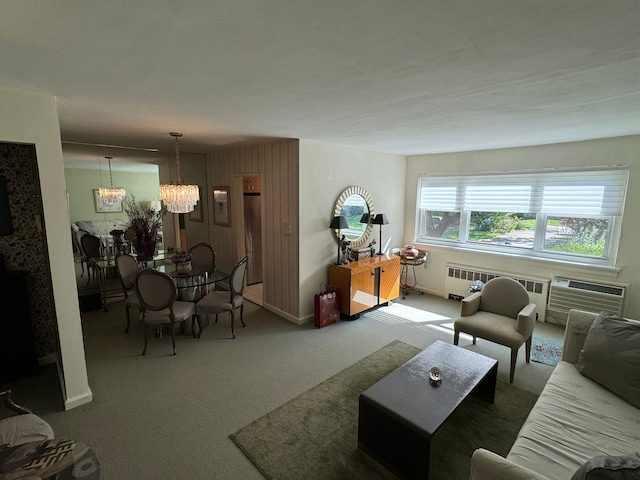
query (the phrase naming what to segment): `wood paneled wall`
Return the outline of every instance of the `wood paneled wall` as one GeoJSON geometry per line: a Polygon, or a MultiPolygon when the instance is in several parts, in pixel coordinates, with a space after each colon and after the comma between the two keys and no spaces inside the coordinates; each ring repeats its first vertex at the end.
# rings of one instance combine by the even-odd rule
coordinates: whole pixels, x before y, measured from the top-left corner
{"type": "Polygon", "coordinates": [[[300,313],[299,296],[299,140],[283,140],[243,147],[227,147],[213,153],[207,158],[208,195],[211,200],[214,186],[230,186],[230,210],[231,226],[214,225],[212,212],[208,212],[211,238],[220,267],[229,270],[241,256],[242,232],[233,228],[243,212],[237,204],[241,197],[239,178],[245,175],[260,175],[262,179],[263,237],[263,298],[265,307],[292,321],[298,321],[300,313]]]}

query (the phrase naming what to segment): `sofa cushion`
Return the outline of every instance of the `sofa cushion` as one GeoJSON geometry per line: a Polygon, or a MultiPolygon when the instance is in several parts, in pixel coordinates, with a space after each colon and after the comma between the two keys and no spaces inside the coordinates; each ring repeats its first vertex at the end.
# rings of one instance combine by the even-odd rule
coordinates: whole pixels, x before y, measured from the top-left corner
{"type": "Polygon", "coordinates": [[[586,337],[584,346],[579,356],[576,367],[580,373],[600,384],[636,407],[640,408],[640,324],[612,315],[602,312],[593,323],[586,337]]]}
{"type": "Polygon", "coordinates": [[[96,230],[92,223],[92,221],[77,221],[76,224],[79,229],[87,232],[92,235],[96,235],[96,230]]]}
{"type": "Polygon", "coordinates": [[[570,479],[572,474],[589,459],[601,455],[627,455],[640,451],[640,437],[637,432],[640,421],[640,410],[600,385],[579,373],[573,364],[561,360],[554,370],[538,400],[517,436],[507,458],[517,464],[541,473],[551,479],[570,479]]]}
{"type": "Polygon", "coordinates": [[[640,480],[640,454],[636,454],[621,456],[611,456],[607,455],[599,456],[589,460],[578,469],[571,478],[571,480],[640,480]]]}

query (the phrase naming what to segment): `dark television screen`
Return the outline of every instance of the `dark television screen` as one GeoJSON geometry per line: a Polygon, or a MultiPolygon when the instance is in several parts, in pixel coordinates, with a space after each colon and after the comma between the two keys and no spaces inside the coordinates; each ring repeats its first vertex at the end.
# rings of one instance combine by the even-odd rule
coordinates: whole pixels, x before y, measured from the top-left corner
{"type": "Polygon", "coordinates": [[[0,235],[8,235],[12,234],[12,225],[11,221],[9,201],[6,186],[6,182],[4,177],[0,176],[0,235]]]}

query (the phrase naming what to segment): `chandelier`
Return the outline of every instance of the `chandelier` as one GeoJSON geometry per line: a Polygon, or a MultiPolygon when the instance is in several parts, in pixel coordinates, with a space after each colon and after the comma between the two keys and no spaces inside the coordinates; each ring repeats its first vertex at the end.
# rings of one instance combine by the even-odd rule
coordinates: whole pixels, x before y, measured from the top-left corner
{"type": "Polygon", "coordinates": [[[177,174],[176,184],[168,184],[160,185],[160,198],[166,206],[168,211],[172,213],[188,213],[194,210],[195,205],[199,200],[199,187],[196,185],[183,185],[181,182],[180,161],[178,140],[182,133],[174,132],[169,132],[175,139],[176,164],[177,174]]]}
{"type": "Polygon", "coordinates": [[[111,167],[111,161],[113,157],[108,156],[104,158],[108,160],[110,179],[110,187],[99,187],[99,195],[105,205],[115,205],[120,204],[124,200],[126,193],[124,188],[118,187],[114,187],[113,183],[111,167]]]}

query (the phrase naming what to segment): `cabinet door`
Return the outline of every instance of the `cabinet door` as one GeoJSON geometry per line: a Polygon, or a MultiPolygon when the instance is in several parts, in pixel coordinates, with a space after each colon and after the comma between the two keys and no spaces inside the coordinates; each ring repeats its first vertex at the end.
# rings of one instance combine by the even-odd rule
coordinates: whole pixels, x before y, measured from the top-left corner
{"type": "Polygon", "coordinates": [[[388,262],[383,263],[380,267],[380,282],[379,293],[380,297],[379,301],[381,305],[399,297],[400,277],[400,263],[399,258],[391,258],[388,262]]]}
{"type": "Polygon", "coordinates": [[[375,293],[375,273],[368,269],[364,269],[360,271],[352,273],[350,291],[350,315],[354,315],[369,309],[377,305],[378,303],[378,299],[375,293]]]}

